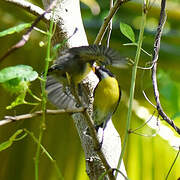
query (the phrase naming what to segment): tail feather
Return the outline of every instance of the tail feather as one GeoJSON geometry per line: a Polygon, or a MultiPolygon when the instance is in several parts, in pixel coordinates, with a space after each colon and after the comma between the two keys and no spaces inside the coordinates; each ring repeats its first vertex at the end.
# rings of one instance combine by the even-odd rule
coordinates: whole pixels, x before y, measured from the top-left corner
{"type": "Polygon", "coordinates": [[[48,98],[52,104],[53,104],[59,108],[62,109],[70,109],[77,108],[77,103],[75,99],[72,95],[69,89],[67,87],[66,90],[63,86],[63,84],[59,83],[56,79],[51,76],[48,76],[47,78],[46,89],[48,97],[48,98]]]}
{"type": "MultiPolygon", "coordinates": [[[[70,87],[67,86],[65,87],[57,80],[52,76],[50,74],[48,77],[47,75],[46,90],[48,97],[49,101],[53,104],[60,109],[76,109],[80,106],[77,102],[74,96],[71,94],[70,87]]],[[[84,107],[87,103],[88,102],[84,102],[88,99],[84,97],[83,98],[84,94],[83,92],[81,97],[80,95],[80,99],[84,107]]]]}

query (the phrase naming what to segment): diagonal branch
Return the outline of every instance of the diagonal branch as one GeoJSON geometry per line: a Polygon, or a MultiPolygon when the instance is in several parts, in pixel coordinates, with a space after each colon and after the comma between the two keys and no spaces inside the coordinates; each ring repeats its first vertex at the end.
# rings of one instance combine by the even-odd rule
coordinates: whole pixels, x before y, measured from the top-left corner
{"type": "Polygon", "coordinates": [[[50,12],[56,5],[57,4],[57,0],[54,0],[52,4],[39,16],[38,16],[32,24],[30,28],[27,31],[22,37],[20,41],[19,41],[14,45],[1,57],[0,58],[0,63],[3,60],[12,53],[16,50],[24,46],[28,41],[30,37],[31,33],[33,29],[38,23],[40,20],[44,18],[46,14],[50,12]]]}
{"type": "MultiPolygon", "coordinates": [[[[37,111],[33,113],[19,115],[15,116],[7,116],[3,117],[5,118],[4,120],[0,120],[0,126],[2,126],[9,123],[14,122],[21,120],[28,119],[39,116],[41,116],[43,112],[41,111],[37,111]]],[[[65,113],[74,113],[83,112],[84,110],[84,108],[79,108],[77,109],[70,109],[64,110],[66,109],[52,110],[46,110],[46,114],[55,115],[65,113]]]]}
{"type": "MultiPolygon", "coordinates": [[[[32,14],[36,16],[38,16],[42,15],[45,11],[38,6],[35,5],[27,1],[23,0],[4,0],[5,2],[16,5],[17,6],[22,8],[32,14]]],[[[45,14],[42,20],[47,22],[48,21],[50,20],[50,14],[46,13],[48,14],[45,14]]]]}
{"type": "Polygon", "coordinates": [[[94,44],[100,44],[108,27],[109,24],[112,18],[116,13],[121,5],[124,3],[130,1],[128,0],[116,0],[115,4],[114,5],[110,10],[108,16],[104,19],[104,23],[102,25],[94,42],[94,44]]]}
{"type": "Polygon", "coordinates": [[[154,47],[154,51],[152,61],[153,66],[152,69],[152,80],[154,92],[154,94],[156,102],[156,107],[159,114],[170,126],[174,128],[175,131],[179,134],[180,134],[180,128],[179,128],[174,124],[173,120],[170,119],[163,110],[163,109],[160,102],[159,93],[157,82],[157,75],[156,77],[157,69],[157,64],[159,53],[160,46],[160,42],[164,25],[166,20],[166,11],[165,13],[166,0],[162,0],[161,3],[161,9],[159,23],[156,34],[155,38],[154,47]]]}

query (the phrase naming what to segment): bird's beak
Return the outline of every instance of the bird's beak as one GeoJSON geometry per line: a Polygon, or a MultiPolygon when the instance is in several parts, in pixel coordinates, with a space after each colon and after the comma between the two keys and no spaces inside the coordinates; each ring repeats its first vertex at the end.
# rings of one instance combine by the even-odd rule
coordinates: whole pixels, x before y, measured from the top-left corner
{"type": "Polygon", "coordinates": [[[92,70],[95,74],[96,68],[96,66],[94,64],[92,67],[92,70]]]}
{"type": "Polygon", "coordinates": [[[99,65],[98,67],[95,63],[92,67],[92,71],[95,73],[97,72],[95,71],[101,67],[99,65]]]}

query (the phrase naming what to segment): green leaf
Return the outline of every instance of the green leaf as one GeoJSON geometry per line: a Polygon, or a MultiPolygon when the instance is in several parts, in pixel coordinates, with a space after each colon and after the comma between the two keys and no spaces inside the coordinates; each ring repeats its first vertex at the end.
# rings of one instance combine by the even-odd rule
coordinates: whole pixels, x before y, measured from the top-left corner
{"type": "Polygon", "coordinates": [[[16,80],[12,83],[17,83],[19,81],[25,81],[27,82],[35,80],[38,76],[38,74],[35,70],[34,72],[33,69],[31,66],[25,65],[15,65],[17,66],[12,66],[5,68],[0,71],[0,83],[2,83],[6,82],[10,80],[16,80]]]}
{"type": "MultiPolygon", "coordinates": [[[[24,65],[18,65],[16,66],[12,66],[5,68],[0,71],[0,83],[3,83],[4,88],[5,88],[12,93],[21,94],[26,94],[26,92],[29,87],[29,82],[34,80],[38,77],[38,73],[35,71],[32,70],[34,69],[30,66],[24,65]]],[[[20,101],[22,102],[18,104],[22,104],[23,101],[20,101]]]]}
{"type": "Polygon", "coordinates": [[[0,151],[2,151],[6,149],[12,145],[12,142],[8,140],[9,141],[6,141],[1,144],[0,145],[0,151]]]}
{"type": "Polygon", "coordinates": [[[15,138],[23,132],[23,130],[21,129],[18,130],[9,138],[10,139],[0,144],[0,151],[2,151],[8,148],[12,145],[14,141],[17,141],[22,139],[28,134],[26,133],[21,136],[22,137],[17,138],[15,138]]]}
{"type": "MultiPolygon", "coordinates": [[[[25,65],[16,65],[18,66],[13,66],[5,68],[0,71],[0,83],[2,83],[4,88],[5,88],[10,92],[18,95],[16,99],[10,104],[12,105],[7,106],[6,109],[11,109],[18,105],[22,104],[37,105],[37,103],[26,102],[25,99],[26,93],[29,88],[30,82],[31,81],[35,80],[38,76],[38,74],[35,70],[34,72],[33,69],[31,66],[25,65]]],[[[34,97],[36,97],[32,94],[34,93],[29,93],[34,97]]],[[[36,99],[40,100],[37,98],[36,98],[36,99]]],[[[29,92],[31,92],[30,90],[29,92]]]]}
{"type": "Polygon", "coordinates": [[[0,33],[0,37],[1,37],[12,34],[18,32],[16,33],[20,32],[25,29],[31,27],[31,23],[23,23],[25,24],[21,24],[13,27],[5,30],[1,32],[0,33]]]}
{"type": "Polygon", "coordinates": [[[120,29],[121,33],[134,43],[135,41],[135,35],[133,29],[131,28],[132,27],[127,24],[120,22],[120,29]]]}
{"type": "Polygon", "coordinates": [[[23,80],[16,78],[11,80],[10,80],[3,83],[3,87],[8,91],[14,94],[26,94],[27,91],[29,87],[30,83],[25,81],[21,81],[23,80]]]}

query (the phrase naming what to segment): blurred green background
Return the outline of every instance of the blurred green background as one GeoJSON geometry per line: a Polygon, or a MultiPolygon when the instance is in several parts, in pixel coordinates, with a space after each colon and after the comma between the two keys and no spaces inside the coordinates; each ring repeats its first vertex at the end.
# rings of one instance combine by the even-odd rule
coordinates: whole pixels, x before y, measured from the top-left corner
{"type": "MultiPolygon", "coordinates": [[[[136,132],[149,137],[142,136],[135,134],[130,134],[124,160],[128,176],[132,180],[164,180],[171,166],[178,151],[177,150],[180,145],[180,138],[175,132],[160,119],[157,124],[156,116],[151,119],[150,123],[136,132]]],[[[161,43],[161,47],[158,68],[158,78],[162,104],[164,109],[170,117],[174,119],[175,123],[180,126],[180,73],[179,69],[180,65],[180,2],[177,0],[169,0],[167,3],[167,19],[161,43]]],[[[70,180],[83,180],[88,179],[85,170],[85,164],[84,155],[72,118],[67,114],[62,115],[47,116],[47,127],[43,139],[44,146],[57,162],[65,179],[70,180]]],[[[36,149],[36,145],[28,135],[24,140],[16,142],[9,148],[0,153],[0,163],[1,161],[0,176],[0,180],[30,180],[34,179],[34,158],[36,149]]],[[[124,56],[134,59],[136,48],[133,46],[124,46],[125,43],[131,43],[128,39],[121,34],[118,23],[122,22],[131,25],[135,32],[137,41],[141,15],[141,1],[135,1],[131,1],[121,6],[113,21],[113,29],[110,44],[111,47],[118,50],[124,56]]],[[[28,43],[23,47],[4,60],[1,64],[0,69],[9,66],[20,64],[26,64],[32,66],[39,74],[44,70],[45,47],[39,47],[40,40],[46,42],[46,36],[34,31],[28,43]]],[[[155,110],[147,101],[143,95],[142,90],[144,90],[151,101],[154,103],[153,92],[151,83],[150,70],[145,71],[140,69],[138,71],[133,110],[133,114],[131,122],[131,128],[134,129],[140,126],[149,119],[155,110]]],[[[81,3],[82,16],[89,43],[92,44],[102,23],[103,19],[107,14],[109,9],[109,1],[98,1],[89,5],[81,3]]],[[[131,66],[127,69],[120,70],[116,69],[111,69],[116,76],[120,84],[123,91],[122,100],[117,111],[113,117],[114,124],[123,139],[127,111],[127,107],[131,77],[131,66]]],[[[35,17],[13,5],[0,1],[0,31],[25,22],[32,22],[35,17]]],[[[158,23],[160,2],[153,0],[148,15],[143,44],[143,48],[151,54],[153,51],[153,44],[155,32],[158,23]]],[[[0,127],[0,143],[6,141],[17,129],[26,128],[38,136],[40,119],[39,117],[10,124],[0,127]]],[[[6,110],[6,106],[10,104],[14,98],[0,86],[0,96],[1,100],[0,107],[0,120],[6,115],[15,115],[28,113],[32,111],[32,106],[24,105],[19,106],[11,110],[6,110]]],[[[40,159],[40,179],[49,180],[57,180],[57,175],[53,165],[43,153],[40,159]]],[[[4,54],[8,48],[15,44],[21,37],[21,33],[0,38],[0,55],[4,54]]],[[[175,180],[180,177],[180,157],[178,157],[168,179],[175,180]]],[[[37,80],[30,85],[34,93],[40,97],[40,82],[37,80]]],[[[142,53],[139,66],[145,66],[152,58],[142,53]]],[[[37,26],[46,31],[46,25],[42,22],[37,26]]],[[[42,7],[42,2],[39,0],[34,0],[33,3],[42,7]]],[[[48,108],[54,108],[52,105],[48,104],[48,108]]],[[[29,96],[27,99],[32,100],[29,96]]]]}

